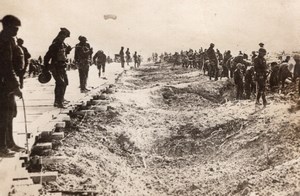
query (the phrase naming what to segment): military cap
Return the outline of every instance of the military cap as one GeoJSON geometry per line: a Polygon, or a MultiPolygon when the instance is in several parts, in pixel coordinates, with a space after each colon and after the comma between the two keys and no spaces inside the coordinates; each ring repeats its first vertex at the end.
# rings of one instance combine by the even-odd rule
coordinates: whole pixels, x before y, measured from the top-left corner
{"type": "Polygon", "coordinates": [[[21,21],[16,17],[12,15],[7,15],[3,17],[0,21],[5,26],[21,26],[21,21]]]}
{"type": "Polygon", "coordinates": [[[63,33],[67,36],[65,37],[70,37],[70,31],[66,28],[62,27],[61,29],[60,27],[60,33],[63,33]]]}

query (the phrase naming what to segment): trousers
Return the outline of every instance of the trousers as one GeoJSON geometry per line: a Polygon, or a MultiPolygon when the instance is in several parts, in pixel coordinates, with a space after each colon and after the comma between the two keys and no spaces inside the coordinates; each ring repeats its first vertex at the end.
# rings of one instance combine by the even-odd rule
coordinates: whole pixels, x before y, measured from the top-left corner
{"type": "Polygon", "coordinates": [[[8,95],[8,92],[3,92],[1,88],[0,89],[0,138],[0,149],[3,149],[13,147],[15,144],[13,138],[13,118],[17,115],[17,111],[15,99],[14,95],[8,95]]]}
{"type": "Polygon", "coordinates": [[[67,85],[69,84],[68,79],[65,68],[61,66],[59,66],[51,70],[52,75],[55,81],[55,87],[54,91],[55,95],[55,99],[54,102],[60,104],[62,104],[63,103],[66,90],[67,85]]]}

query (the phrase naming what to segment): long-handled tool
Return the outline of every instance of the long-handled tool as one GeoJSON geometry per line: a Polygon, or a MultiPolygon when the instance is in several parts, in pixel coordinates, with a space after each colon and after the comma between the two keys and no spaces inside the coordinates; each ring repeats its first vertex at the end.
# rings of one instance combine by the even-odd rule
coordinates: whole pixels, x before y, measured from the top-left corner
{"type": "Polygon", "coordinates": [[[27,123],[26,112],[24,99],[22,96],[21,100],[22,99],[23,108],[24,116],[25,129],[26,139],[26,153],[28,154],[29,153],[29,149],[28,134],[27,123]]]}

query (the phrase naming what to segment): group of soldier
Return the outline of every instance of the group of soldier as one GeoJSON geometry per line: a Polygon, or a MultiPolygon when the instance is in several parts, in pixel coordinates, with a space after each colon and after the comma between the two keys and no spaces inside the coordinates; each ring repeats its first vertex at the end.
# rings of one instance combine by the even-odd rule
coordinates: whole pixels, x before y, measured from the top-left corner
{"type": "MultiPolygon", "coordinates": [[[[21,23],[20,19],[12,15],[6,15],[0,21],[3,27],[0,33],[0,62],[1,66],[0,73],[0,150],[0,156],[11,155],[18,151],[23,151],[25,149],[16,145],[13,139],[12,125],[13,119],[17,113],[17,109],[15,100],[15,96],[22,98],[22,93],[24,74],[29,64],[29,74],[33,73],[37,65],[41,70],[43,76],[51,73],[55,81],[55,88],[54,92],[55,96],[54,101],[54,106],[60,108],[65,108],[66,101],[64,97],[68,83],[69,83],[66,71],[67,65],[67,56],[73,48],[65,43],[65,39],[70,37],[70,31],[65,28],[61,28],[58,34],[53,40],[43,60],[40,56],[38,60],[29,60],[31,56],[27,49],[23,46],[24,42],[22,39],[15,40],[21,23]]],[[[79,42],[75,47],[75,55],[74,59],[79,71],[80,85],[80,89],[82,93],[89,91],[87,88],[87,82],[89,67],[92,63],[96,64],[99,70],[99,78],[105,70],[106,56],[103,51],[99,50],[92,58],[93,50],[87,42],[87,39],[83,36],[79,36],[79,42]]]]}
{"type": "MultiPolygon", "coordinates": [[[[176,52],[173,54],[164,53],[159,56],[160,61],[167,61],[173,63],[173,66],[180,65],[184,68],[197,68],[203,71],[205,76],[206,72],[210,80],[212,79],[217,80],[223,77],[232,78],[236,88],[236,99],[250,99],[252,95],[256,95],[256,104],[261,105],[260,99],[262,99],[262,103],[264,106],[268,105],[265,94],[267,82],[269,85],[271,90],[275,92],[280,89],[279,86],[283,89],[286,78],[290,78],[292,81],[296,81],[296,78],[300,76],[300,62],[299,64],[300,56],[298,55],[294,55],[294,59],[296,63],[294,67],[294,75],[291,74],[289,61],[291,56],[287,56],[284,60],[281,58],[269,64],[266,61],[265,57],[267,53],[263,43],[260,43],[258,51],[253,51],[250,60],[248,55],[240,51],[238,55],[233,57],[230,50],[225,51],[223,55],[218,49],[214,49],[215,46],[212,42],[209,47],[203,50],[202,48],[198,51],[194,51],[191,49],[187,51],[176,52]]],[[[153,52],[152,59],[158,59],[158,54],[153,52]]],[[[297,87],[300,93],[300,80],[297,87]]]]}
{"type": "MultiPolygon", "coordinates": [[[[119,54],[121,66],[124,70],[125,68],[125,62],[126,62],[128,66],[130,62],[132,62],[131,54],[129,50],[129,49],[128,47],[125,53],[124,52],[124,47],[122,46],[120,51],[119,54]]],[[[136,50],[133,56],[134,68],[138,68],[140,66],[142,59],[141,60],[141,55],[138,55],[136,50]]]]}
{"type": "MultiPolygon", "coordinates": [[[[82,94],[90,91],[87,87],[87,81],[89,73],[89,69],[90,65],[95,64],[99,70],[98,75],[100,78],[105,72],[105,67],[107,60],[111,61],[102,50],[97,51],[93,57],[93,49],[87,41],[85,36],[78,36],[79,43],[72,47],[65,43],[65,39],[70,37],[70,31],[66,28],[61,28],[57,35],[53,40],[43,59],[40,55],[38,60],[31,59],[29,62],[31,56],[27,49],[23,46],[24,42],[22,39],[15,40],[21,23],[20,19],[12,15],[5,15],[1,21],[3,28],[0,34],[0,65],[1,63],[0,75],[0,156],[13,154],[17,151],[23,151],[25,149],[16,145],[13,139],[12,125],[13,119],[16,115],[17,111],[15,96],[22,98],[22,92],[24,75],[29,64],[29,75],[41,72],[39,76],[39,81],[47,82],[53,77],[55,81],[54,98],[54,107],[61,108],[65,108],[65,104],[68,102],[64,97],[69,82],[66,70],[74,65],[67,57],[73,48],[75,48],[74,55],[74,63],[79,71],[80,91],[82,94]]],[[[139,67],[142,58],[135,52],[133,56],[134,63],[134,67],[139,67]]],[[[120,52],[121,60],[121,65],[124,69],[125,59],[124,52],[122,47],[120,52]]],[[[129,49],[126,50],[126,61],[128,65],[131,60],[129,49]]]]}

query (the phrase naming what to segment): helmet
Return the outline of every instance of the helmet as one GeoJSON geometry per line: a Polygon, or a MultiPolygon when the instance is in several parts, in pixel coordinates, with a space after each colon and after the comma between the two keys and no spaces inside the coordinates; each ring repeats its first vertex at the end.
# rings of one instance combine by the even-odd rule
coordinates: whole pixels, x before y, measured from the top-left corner
{"type": "Polygon", "coordinates": [[[21,21],[16,17],[12,15],[7,15],[3,17],[2,20],[0,20],[4,26],[10,26],[8,25],[15,26],[21,26],[21,21]]]}
{"type": "Polygon", "coordinates": [[[46,71],[48,72],[42,72],[38,77],[38,81],[43,84],[47,83],[51,80],[51,76],[50,72],[46,71]]]}

